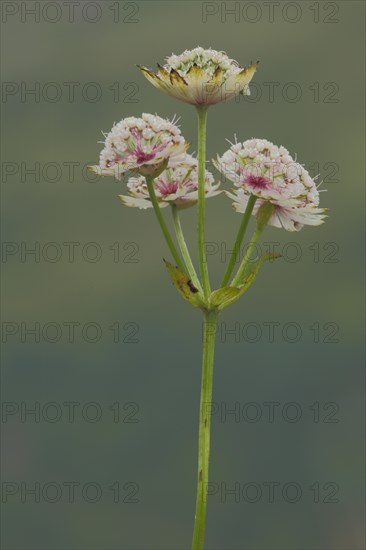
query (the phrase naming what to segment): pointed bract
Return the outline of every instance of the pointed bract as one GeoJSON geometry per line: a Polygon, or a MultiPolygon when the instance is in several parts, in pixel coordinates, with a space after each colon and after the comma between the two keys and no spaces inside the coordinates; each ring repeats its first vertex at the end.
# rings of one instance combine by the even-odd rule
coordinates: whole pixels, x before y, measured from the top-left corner
{"type": "Polygon", "coordinates": [[[157,75],[143,65],[137,65],[145,76],[155,87],[180,100],[197,106],[210,105],[226,101],[240,94],[249,95],[249,84],[257,68],[257,64],[252,64],[248,67],[240,67],[238,63],[230,58],[223,52],[199,47],[192,50],[187,50],[178,56],[174,54],[167,58],[165,67],[158,65],[157,75]]]}

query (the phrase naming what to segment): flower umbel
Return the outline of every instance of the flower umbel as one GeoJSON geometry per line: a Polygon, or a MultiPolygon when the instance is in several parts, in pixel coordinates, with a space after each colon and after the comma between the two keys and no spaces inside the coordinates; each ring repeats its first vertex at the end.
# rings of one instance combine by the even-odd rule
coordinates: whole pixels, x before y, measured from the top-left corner
{"type": "Polygon", "coordinates": [[[277,146],[265,139],[251,139],[241,143],[235,143],[220,157],[214,162],[217,169],[228,179],[233,182],[238,189],[226,193],[233,201],[236,212],[244,213],[251,195],[258,197],[253,211],[254,215],[265,201],[270,201],[274,207],[273,212],[268,223],[276,227],[282,227],[289,231],[298,231],[305,225],[319,225],[323,223],[325,210],[319,207],[319,192],[314,181],[305,168],[293,159],[286,148],[282,146],[277,146]]]}
{"type": "Polygon", "coordinates": [[[105,136],[105,146],[100,155],[100,164],[89,168],[99,175],[106,176],[113,176],[119,179],[128,171],[134,172],[143,175],[152,175],[157,174],[164,169],[169,159],[185,152],[189,145],[182,136],[180,130],[173,121],[167,120],[155,115],[143,113],[141,118],[129,117],[122,120],[113,126],[112,130],[105,136]]]}
{"type": "Polygon", "coordinates": [[[257,68],[257,63],[252,63],[247,67],[242,67],[235,61],[231,59],[223,52],[199,47],[192,50],[186,50],[180,55],[172,55],[166,59],[166,63],[163,67],[158,64],[158,72],[156,73],[141,65],[139,67],[147,79],[157,88],[180,100],[197,106],[204,105],[211,105],[229,100],[239,94],[250,95],[249,84],[257,68]]]}
{"type": "MultiPolygon", "coordinates": [[[[188,154],[185,154],[178,157],[171,158],[167,167],[161,174],[154,179],[154,187],[156,196],[160,207],[165,207],[169,205],[174,205],[180,208],[186,208],[195,204],[198,199],[198,180],[197,159],[188,154]]],[[[141,176],[139,177],[131,177],[127,184],[129,191],[129,196],[119,195],[124,205],[144,209],[152,207],[145,178],[141,176]]],[[[214,178],[210,172],[206,170],[205,177],[205,193],[207,198],[217,195],[222,191],[218,191],[219,184],[214,185],[214,178]]]]}

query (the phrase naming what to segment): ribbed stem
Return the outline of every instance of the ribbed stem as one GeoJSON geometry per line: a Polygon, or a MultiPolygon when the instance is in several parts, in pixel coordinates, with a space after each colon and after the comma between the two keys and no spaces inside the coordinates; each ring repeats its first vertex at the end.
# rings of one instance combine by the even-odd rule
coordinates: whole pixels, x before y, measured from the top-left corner
{"type": "Polygon", "coordinates": [[[212,407],[212,397],[214,354],[216,332],[217,312],[205,312],[203,336],[203,350],[202,371],[199,426],[199,442],[197,492],[196,508],[194,530],[192,544],[192,550],[202,550],[204,543],[206,518],[207,504],[207,495],[209,475],[210,441],[210,431],[212,407]]]}

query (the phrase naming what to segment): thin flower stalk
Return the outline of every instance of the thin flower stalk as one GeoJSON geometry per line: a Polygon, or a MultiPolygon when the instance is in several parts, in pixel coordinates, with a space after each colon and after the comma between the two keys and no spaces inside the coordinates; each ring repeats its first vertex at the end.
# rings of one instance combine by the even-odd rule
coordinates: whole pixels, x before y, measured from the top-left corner
{"type": "Polygon", "coordinates": [[[198,119],[198,246],[201,275],[204,295],[207,300],[211,292],[210,285],[206,253],[205,232],[205,173],[206,151],[206,135],[207,113],[207,107],[197,107],[198,119]]]}
{"type": "Polygon", "coordinates": [[[244,237],[257,197],[252,194],[249,198],[237,235],[232,253],[229,261],[227,267],[224,277],[221,284],[221,287],[225,287],[229,282],[236,264],[244,237]]]}
{"type": "Polygon", "coordinates": [[[232,286],[237,286],[241,284],[245,270],[251,258],[257,243],[260,238],[264,228],[259,228],[257,227],[250,242],[245,255],[242,261],[236,274],[231,283],[232,286]]]}
{"type": "Polygon", "coordinates": [[[169,249],[178,267],[185,273],[185,268],[183,264],[179,254],[173,241],[163,216],[157,200],[153,183],[155,178],[147,176],[146,181],[151,202],[152,202],[155,213],[160,226],[169,249]]]}
{"type": "Polygon", "coordinates": [[[180,220],[179,211],[178,206],[172,205],[172,214],[175,231],[177,239],[184,262],[188,273],[194,286],[198,289],[201,294],[203,294],[203,290],[191,258],[189,252],[184,236],[180,220]]]}

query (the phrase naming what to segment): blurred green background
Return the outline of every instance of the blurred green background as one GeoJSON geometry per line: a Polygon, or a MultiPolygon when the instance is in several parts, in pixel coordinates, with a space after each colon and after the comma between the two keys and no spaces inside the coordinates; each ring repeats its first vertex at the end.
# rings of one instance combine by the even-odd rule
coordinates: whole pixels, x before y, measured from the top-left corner
{"type": "MultiPolygon", "coordinates": [[[[65,2],[2,2],[2,118],[3,362],[2,379],[3,489],[2,542],[4,550],[189,549],[193,524],[195,497],[201,340],[201,316],[181,300],[169,281],[161,259],[169,256],[152,212],[123,208],[116,197],[126,186],[107,178],[93,181],[81,168],[99,158],[101,134],[123,117],[151,111],[165,117],[179,116],[183,134],[196,151],[196,122],[193,108],[157,92],[139,73],[134,64],[153,66],[165,56],[201,45],[225,51],[242,64],[259,59],[261,63],[253,82],[251,98],[219,105],[208,112],[208,159],[228,148],[225,139],[263,137],[286,147],[324,180],[321,204],[329,209],[329,220],[320,228],[306,228],[294,235],[270,227],[263,238],[297,260],[266,265],[248,295],[222,316],[216,354],[214,397],[218,411],[213,417],[211,477],[213,494],[209,499],[206,547],[211,549],[296,550],[354,550],[364,548],[364,401],[363,362],[364,136],[363,131],[364,3],[359,1],[275,3],[272,22],[268,2],[76,2],[73,23],[65,2]],[[286,484],[292,482],[303,491],[296,503],[286,496],[286,484]],[[102,491],[101,499],[93,504],[93,486],[85,497],[81,488],[93,481],[102,491]],[[93,344],[93,325],[83,338],[82,326],[94,322],[101,338],[93,344]],[[40,322],[40,342],[23,331],[40,322]],[[76,322],[74,343],[70,343],[66,323],[76,322]],[[71,503],[65,482],[79,483],[71,503]],[[40,483],[40,502],[25,492],[40,483]],[[268,322],[278,323],[273,343],[268,336],[268,322]],[[23,249],[40,246],[39,262],[23,249]],[[69,421],[67,403],[75,402],[75,422],[69,421]],[[39,407],[40,418],[24,414],[24,408],[39,407]],[[241,492],[236,499],[224,492],[237,484],[241,492]],[[278,483],[273,501],[268,497],[268,483],[278,483]],[[276,403],[273,423],[268,420],[268,403],[276,403]],[[240,418],[225,414],[225,409],[240,408],[240,418]],[[39,21],[26,11],[38,3],[39,21]],[[297,323],[302,333],[297,339],[288,323],[297,323]],[[67,253],[70,242],[76,243],[74,262],[67,253]],[[39,163],[40,177],[25,173],[39,163]],[[23,93],[39,85],[39,97],[23,93]],[[241,332],[237,338],[224,332],[234,328],[241,332]],[[115,422],[116,404],[120,407],[120,422],[115,422]],[[69,177],[69,163],[74,163],[74,178],[69,177]],[[94,91],[101,92],[101,99],[93,101],[94,91]],[[120,483],[120,496],[116,498],[115,483],[120,483]],[[224,11],[236,8],[236,17],[224,11]],[[96,410],[101,420],[91,421],[96,410]],[[95,251],[102,255],[92,262],[95,251]]],[[[223,195],[208,202],[207,225],[211,279],[217,284],[224,270],[221,250],[230,249],[240,219],[223,195]]],[[[181,215],[188,241],[194,248],[196,231],[195,208],[181,215]]]]}

